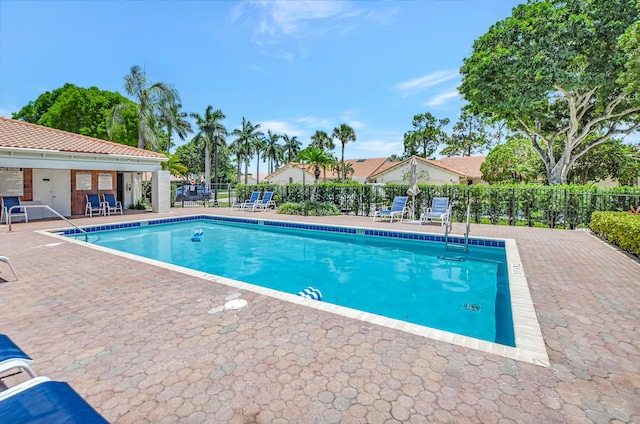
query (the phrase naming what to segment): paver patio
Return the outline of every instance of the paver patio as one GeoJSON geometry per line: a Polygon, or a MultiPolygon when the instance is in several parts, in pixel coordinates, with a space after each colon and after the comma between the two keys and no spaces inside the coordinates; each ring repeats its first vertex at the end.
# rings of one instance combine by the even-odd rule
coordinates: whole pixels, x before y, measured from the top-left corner
{"type": "MultiPolygon", "coordinates": [[[[0,332],[8,335],[34,359],[33,369],[40,375],[67,382],[112,423],[383,423],[402,422],[509,423],[640,422],[640,263],[586,232],[474,225],[470,235],[516,239],[552,367],[542,367],[382,327],[246,291],[240,295],[250,303],[242,310],[207,313],[238,293],[237,289],[59,240],[34,232],[38,229],[67,227],[63,221],[16,223],[10,234],[6,225],[0,226],[0,255],[9,256],[21,279],[16,282],[5,264],[0,264],[0,332]]],[[[303,221],[442,233],[438,226],[404,227],[399,223],[374,223],[367,217],[296,218],[303,221]]],[[[204,208],[172,211],[170,216],[210,213],[291,220],[295,217],[204,208]]],[[[168,215],[144,214],[73,219],[77,225],[163,217],[168,215]]],[[[455,224],[454,233],[461,233],[462,225],[455,224]]]]}

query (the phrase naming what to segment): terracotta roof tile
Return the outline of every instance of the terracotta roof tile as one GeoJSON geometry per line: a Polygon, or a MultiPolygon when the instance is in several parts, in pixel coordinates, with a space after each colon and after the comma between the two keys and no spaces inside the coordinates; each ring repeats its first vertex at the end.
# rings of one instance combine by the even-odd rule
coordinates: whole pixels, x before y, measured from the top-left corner
{"type": "Polygon", "coordinates": [[[4,147],[40,150],[51,150],[65,152],[71,152],[91,154],[118,155],[167,159],[163,154],[86,136],[3,117],[0,117],[0,146],[4,147]]]}

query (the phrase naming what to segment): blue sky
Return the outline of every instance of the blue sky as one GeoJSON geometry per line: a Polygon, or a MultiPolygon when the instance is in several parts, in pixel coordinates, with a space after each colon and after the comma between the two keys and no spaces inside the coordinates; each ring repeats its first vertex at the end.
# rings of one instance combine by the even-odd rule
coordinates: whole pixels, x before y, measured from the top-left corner
{"type": "MultiPolygon", "coordinates": [[[[464,103],[455,88],[461,83],[458,71],[464,58],[471,54],[473,40],[486,33],[491,24],[507,17],[520,0],[330,1],[268,1],[246,2],[216,1],[0,1],[0,6],[0,115],[8,117],[41,94],[68,83],[124,93],[123,78],[134,64],[143,67],[152,82],[162,81],[173,85],[180,93],[184,111],[203,114],[208,105],[221,109],[227,117],[224,123],[230,131],[241,126],[242,117],[280,134],[296,135],[305,147],[316,130],[329,132],[344,122],[355,128],[357,141],[346,145],[345,158],[385,157],[403,152],[403,134],[410,129],[413,115],[426,112],[455,122],[464,103]]],[[[267,169],[262,163],[260,173],[267,169]]]]}

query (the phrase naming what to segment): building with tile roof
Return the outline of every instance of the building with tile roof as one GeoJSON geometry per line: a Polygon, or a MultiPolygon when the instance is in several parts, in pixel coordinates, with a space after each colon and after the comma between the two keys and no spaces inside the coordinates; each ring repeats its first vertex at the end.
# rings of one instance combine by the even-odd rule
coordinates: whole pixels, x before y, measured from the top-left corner
{"type": "MultiPolygon", "coordinates": [[[[486,184],[482,179],[482,173],[479,168],[487,156],[456,157],[444,158],[435,160],[427,159],[416,156],[418,162],[417,171],[419,175],[419,183],[424,184],[438,185],[449,184],[486,184]]],[[[369,182],[387,184],[392,183],[396,183],[400,184],[408,182],[409,163],[410,158],[400,162],[395,162],[388,164],[369,178],[369,182]]]]}
{"type": "MultiPolygon", "coordinates": [[[[142,172],[152,172],[156,175],[162,175],[166,172],[168,181],[168,172],[162,170],[162,164],[168,160],[165,155],[120,144],[7,118],[0,116],[0,196],[19,196],[22,203],[31,203],[48,205],[63,216],[84,215],[87,194],[114,194],[126,207],[142,197],[142,172]]],[[[39,213],[46,217],[47,213],[40,209],[39,213]]],[[[158,191],[162,184],[156,184],[158,191]]],[[[34,212],[30,217],[39,214],[34,212]]]]}
{"type": "MultiPolygon", "coordinates": [[[[470,157],[456,157],[433,160],[418,157],[418,172],[426,177],[419,182],[425,184],[475,184],[484,183],[480,169],[480,165],[484,162],[486,156],[474,156],[470,157]]],[[[349,159],[344,162],[350,165],[355,172],[349,177],[363,184],[368,183],[407,183],[406,175],[408,175],[410,158],[400,162],[393,162],[386,158],[371,158],[369,159],[349,159]]],[[[276,171],[267,177],[268,182],[283,185],[291,183],[303,183],[303,164],[291,162],[276,171]]],[[[313,183],[315,178],[312,166],[306,165],[304,175],[305,183],[313,183]]],[[[338,179],[340,175],[327,169],[326,174],[326,181],[338,179]]],[[[322,172],[319,182],[325,181],[322,172]]]]}

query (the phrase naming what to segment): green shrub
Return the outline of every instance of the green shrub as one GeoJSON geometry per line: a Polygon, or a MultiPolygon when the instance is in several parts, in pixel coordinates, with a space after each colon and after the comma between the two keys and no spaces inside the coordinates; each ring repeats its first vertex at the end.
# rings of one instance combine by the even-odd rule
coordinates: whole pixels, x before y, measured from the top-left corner
{"type": "Polygon", "coordinates": [[[340,211],[334,204],[327,202],[304,201],[306,202],[295,203],[289,202],[278,207],[277,213],[281,214],[294,215],[317,216],[340,215],[340,211]]]}
{"type": "Polygon", "coordinates": [[[148,202],[145,198],[140,198],[133,204],[129,205],[128,209],[141,210],[145,210],[150,206],[148,202]]]}
{"type": "Polygon", "coordinates": [[[640,256],[640,215],[636,215],[624,212],[594,212],[590,223],[590,227],[593,232],[624,250],[640,256]]]}

